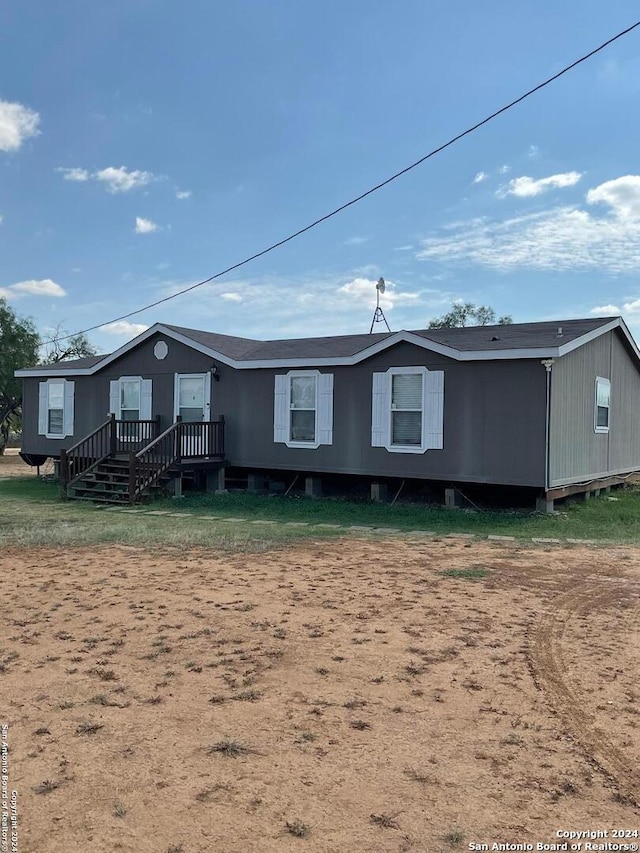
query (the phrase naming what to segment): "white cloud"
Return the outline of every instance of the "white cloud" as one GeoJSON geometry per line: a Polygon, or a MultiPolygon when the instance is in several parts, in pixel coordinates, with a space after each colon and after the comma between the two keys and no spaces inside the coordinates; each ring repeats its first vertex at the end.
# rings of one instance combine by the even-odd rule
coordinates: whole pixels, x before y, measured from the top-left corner
{"type": "Polygon", "coordinates": [[[501,198],[511,195],[519,197],[532,197],[537,196],[551,188],[563,188],[573,186],[580,180],[583,174],[572,170],[572,172],[560,173],[536,180],[528,176],[523,176],[512,179],[505,187],[501,187],[495,194],[501,198]]]}
{"type": "Polygon", "coordinates": [[[38,134],[39,114],[19,103],[13,103],[0,100],[0,151],[8,152],[18,150],[25,140],[38,134]]]}
{"type": "Polygon", "coordinates": [[[416,258],[456,263],[475,264],[505,271],[521,268],[552,270],[596,269],[616,273],[640,271],[640,176],[631,175],[606,182],[590,190],[585,197],[588,204],[606,204],[610,209],[599,215],[579,206],[558,206],[543,211],[494,222],[485,218],[457,224],[455,229],[423,240],[416,258]]]}
{"type": "Polygon", "coordinates": [[[612,304],[605,304],[607,305],[596,306],[589,311],[590,314],[594,316],[600,317],[616,315],[620,315],[621,311],[619,307],[612,304]]]}
{"type": "Polygon", "coordinates": [[[84,182],[89,180],[91,176],[87,170],[80,168],[71,168],[59,167],[55,170],[64,176],[62,179],[75,182],[84,182]]]}
{"type": "Polygon", "coordinates": [[[370,239],[370,237],[354,236],[349,238],[343,242],[343,245],[348,246],[354,246],[361,245],[368,242],[370,239]]]}
{"type": "Polygon", "coordinates": [[[220,294],[220,298],[226,301],[233,302],[243,302],[243,297],[239,293],[233,292],[226,292],[220,294]]]}
{"type": "Polygon", "coordinates": [[[8,299],[12,298],[15,299],[28,295],[58,297],[62,297],[66,296],[66,291],[59,285],[49,278],[42,280],[27,280],[16,283],[5,288],[0,288],[0,295],[8,299]]]}
{"type": "MultiPolygon", "coordinates": [[[[365,333],[369,331],[375,306],[377,274],[370,277],[352,269],[342,274],[328,273],[311,276],[288,278],[265,275],[255,279],[237,279],[206,284],[197,289],[198,299],[175,300],[171,322],[188,327],[208,329],[228,334],[261,339],[365,333]],[[230,292],[240,297],[232,300],[221,296],[230,292]]],[[[448,307],[454,294],[424,286],[406,286],[387,280],[387,289],[380,302],[393,330],[425,327],[427,316],[448,307]]],[[[159,298],[176,293],[193,283],[188,281],[165,281],[158,294],[159,298]]],[[[385,331],[377,325],[376,331],[385,331]]]]}
{"type": "Polygon", "coordinates": [[[640,219],[640,175],[627,175],[604,183],[589,191],[586,197],[589,204],[602,203],[609,205],[618,217],[628,219],[640,219]]]}
{"type": "Polygon", "coordinates": [[[540,151],[538,146],[533,144],[531,144],[528,149],[527,156],[530,158],[536,158],[540,155],[540,151]]]}
{"type": "MultiPolygon", "coordinates": [[[[357,277],[338,288],[338,293],[346,295],[351,301],[365,305],[371,308],[375,308],[377,296],[376,284],[378,280],[357,277]]],[[[412,302],[418,299],[419,293],[400,292],[392,281],[385,281],[385,292],[380,295],[380,306],[384,309],[391,310],[395,304],[412,302]]]]}
{"type": "Polygon", "coordinates": [[[138,323],[133,323],[123,320],[110,323],[101,327],[100,330],[109,334],[115,335],[132,336],[136,336],[147,330],[149,326],[138,323]]]}
{"type": "Polygon", "coordinates": [[[114,194],[124,192],[147,185],[155,179],[153,173],[137,170],[129,171],[123,166],[119,167],[110,167],[97,171],[93,176],[95,179],[105,184],[109,192],[114,194]]]}
{"type": "Polygon", "coordinates": [[[623,313],[630,314],[640,314],[640,299],[637,299],[631,302],[624,303],[623,308],[623,313]]]}
{"type": "Polygon", "coordinates": [[[499,166],[498,172],[501,174],[506,174],[511,170],[511,166],[509,164],[505,164],[500,167],[499,166]]]}
{"type": "Polygon", "coordinates": [[[475,176],[472,183],[476,184],[480,183],[484,181],[489,177],[487,173],[483,171],[479,171],[475,176]]]}
{"type": "Polygon", "coordinates": [[[159,226],[151,220],[141,217],[136,217],[135,226],[135,233],[140,234],[146,234],[151,233],[158,230],[159,226]]]}
{"type": "Polygon", "coordinates": [[[176,198],[181,200],[184,199],[191,197],[192,193],[191,191],[186,191],[176,190],[176,198]]]}
{"type": "Polygon", "coordinates": [[[126,166],[116,167],[112,166],[93,172],[77,167],[59,167],[55,170],[62,175],[64,180],[76,182],[86,182],[90,180],[94,180],[101,183],[111,194],[124,193],[146,185],[158,179],[153,173],[139,170],[127,170],[126,166]]]}

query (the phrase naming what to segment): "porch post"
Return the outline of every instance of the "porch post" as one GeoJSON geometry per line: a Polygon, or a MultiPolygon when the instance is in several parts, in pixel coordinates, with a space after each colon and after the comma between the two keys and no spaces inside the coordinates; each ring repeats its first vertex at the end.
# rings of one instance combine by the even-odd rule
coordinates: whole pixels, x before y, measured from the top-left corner
{"type": "Polygon", "coordinates": [[[134,504],[135,496],[137,481],[137,476],[136,465],[137,461],[135,452],[131,451],[129,454],[129,478],[128,493],[129,503],[134,504]]]}
{"type": "Polygon", "coordinates": [[[65,489],[69,480],[69,473],[67,451],[64,449],[60,449],[60,480],[62,488],[65,489]]]}
{"type": "Polygon", "coordinates": [[[110,417],[109,430],[109,451],[111,456],[115,455],[117,447],[117,438],[116,421],[116,417],[115,413],[111,413],[110,417]]]}

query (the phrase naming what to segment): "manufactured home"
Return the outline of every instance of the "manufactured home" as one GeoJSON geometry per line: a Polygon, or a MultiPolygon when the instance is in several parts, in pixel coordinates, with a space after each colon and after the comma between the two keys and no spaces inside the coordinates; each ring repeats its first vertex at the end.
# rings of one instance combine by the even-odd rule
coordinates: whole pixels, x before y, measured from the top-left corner
{"type": "Polygon", "coordinates": [[[640,351],[621,317],[610,317],[504,325],[263,341],[157,323],[113,353],[16,371],[23,380],[23,456],[35,464],[50,456],[60,463],[60,473],[70,496],[92,500],[134,501],[157,485],[173,481],[178,488],[185,471],[200,471],[209,488],[224,488],[226,470],[243,471],[257,483],[261,476],[297,472],[305,476],[309,493],[317,493],[323,476],[338,475],[367,478],[380,495],[380,484],[397,480],[432,481],[463,490],[466,484],[511,486],[530,489],[545,509],[552,509],[554,499],[576,492],[588,492],[620,483],[640,471],[640,351]]]}

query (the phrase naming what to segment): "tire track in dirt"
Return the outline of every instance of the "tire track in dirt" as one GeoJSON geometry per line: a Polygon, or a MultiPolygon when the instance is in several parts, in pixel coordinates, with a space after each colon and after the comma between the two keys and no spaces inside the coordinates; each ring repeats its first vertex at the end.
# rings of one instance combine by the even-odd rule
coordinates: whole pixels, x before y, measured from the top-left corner
{"type": "Polygon", "coordinates": [[[529,667],[536,687],[543,693],[553,711],[562,721],[568,734],[584,753],[589,762],[607,778],[619,795],[637,808],[640,804],[640,771],[633,760],[607,738],[606,733],[596,726],[581,696],[569,682],[563,657],[563,641],[569,621],[573,618],[614,608],[623,593],[626,599],[638,594],[638,586],[630,581],[615,577],[592,577],[582,582],[590,584],[587,590],[568,590],[554,600],[553,605],[530,630],[527,654],[529,667]]]}

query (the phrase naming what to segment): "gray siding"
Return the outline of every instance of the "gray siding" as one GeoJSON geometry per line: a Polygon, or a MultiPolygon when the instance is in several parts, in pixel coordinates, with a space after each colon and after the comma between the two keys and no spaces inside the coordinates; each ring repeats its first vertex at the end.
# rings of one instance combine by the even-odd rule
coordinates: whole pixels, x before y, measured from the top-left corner
{"type": "MultiPolygon", "coordinates": [[[[180,343],[159,336],[154,336],[109,365],[102,371],[92,376],[69,376],[75,383],[75,409],[74,436],[61,439],[51,439],[38,435],[38,396],[39,378],[28,378],[23,381],[23,437],[22,448],[27,452],[40,453],[58,457],[61,447],[68,448],[104,422],[108,418],[110,381],[123,376],[140,376],[153,381],[152,411],[154,417],[160,414],[162,430],[173,422],[174,373],[202,373],[208,371],[212,364],[212,359],[180,343]],[[160,339],[167,340],[169,352],[166,358],[160,361],[153,354],[154,344],[160,339]]],[[[213,383],[213,397],[220,383],[213,383]]]]}
{"type": "MultiPolygon", "coordinates": [[[[545,370],[537,360],[523,360],[461,363],[408,344],[403,343],[354,367],[319,368],[334,375],[334,421],[333,444],[312,450],[287,447],[273,442],[274,376],[288,370],[262,369],[238,371],[218,363],[220,381],[212,383],[212,417],[226,416],[226,456],[231,466],[372,475],[544,487],[545,467],[545,370]],[[444,448],[420,454],[389,453],[385,448],[371,447],[371,408],[372,374],[390,367],[420,365],[444,371],[444,448]]],[[[169,355],[161,362],[153,357],[153,346],[160,336],[154,336],[93,377],[75,377],[75,436],[59,441],[37,436],[38,378],[24,380],[24,451],[58,456],[61,446],[69,447],[105,420],[109,403],[109,381],[124,375],[137,375],[153,380],[153,415],[161,415],[163,429],[173,420],[174,373],[208,372],[212,359],[169,339],[169,355]]]]}
{"type": "Polygon", "coordinates": [[[273,413],[274,375],[288,370],[268,369],[238,372],[230,382],[224,375],[218,387],[218,403],[227,420],[226,438],[228,458],[233,465],[251,467],[495,483],[529,486],[544,486],[545,371],[538,362],[512,361],[460,363],[407,344],[401,344],[356,366],[320,369],[334,374],[334,421],[333,444],[312,450],[287,447],[273,442],[273,413]],[[372,374],[390,366],[422,365],[445,371],[444,414],[444,448],[420,454],[389,453],[385,448],[371,447],[371,408],[372,374]]]}
{"type": "Polygon", "coordinates": [[[640,469],[640,433],[638,429],[638,417],[640,413],[640,374],[635,358],[631,356],[627,345],[617,331],[613,331],[575,350],[554,363],[552,377],[550,439],[550,487],[640,469]],[[597,375],[611,380],[610,433],[595,433],[594,426],[595,382],[597,375]]]}

